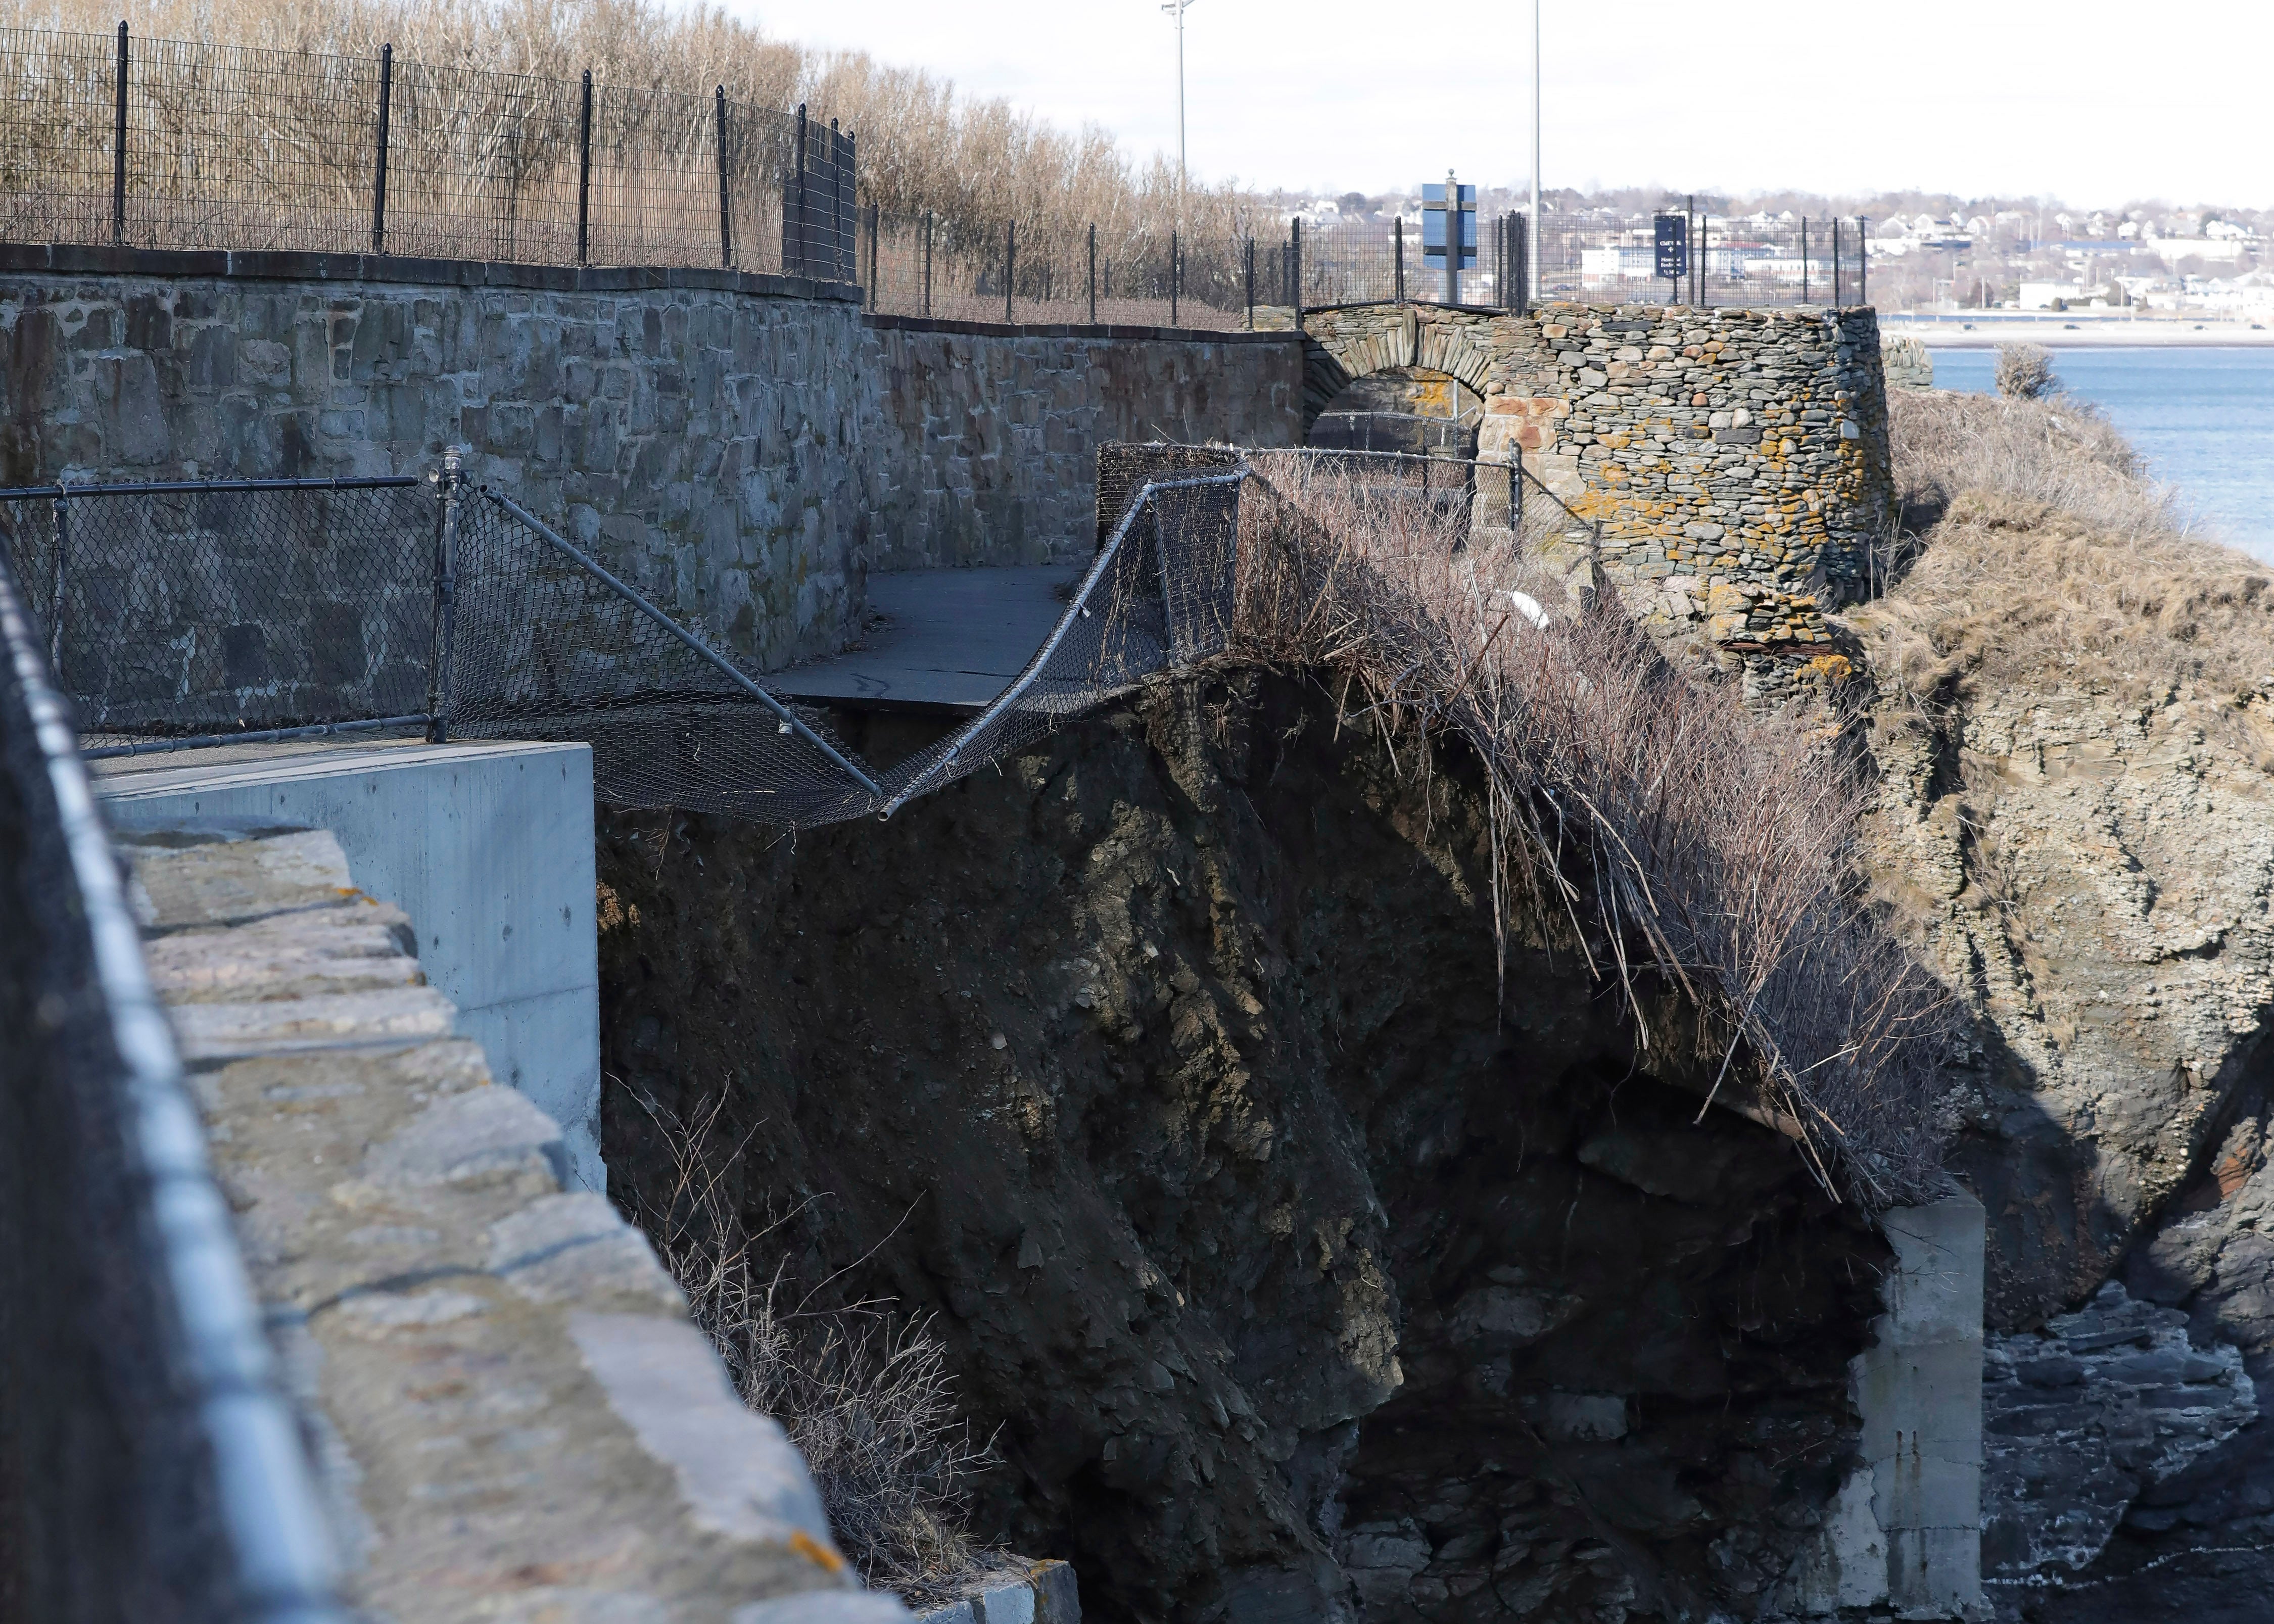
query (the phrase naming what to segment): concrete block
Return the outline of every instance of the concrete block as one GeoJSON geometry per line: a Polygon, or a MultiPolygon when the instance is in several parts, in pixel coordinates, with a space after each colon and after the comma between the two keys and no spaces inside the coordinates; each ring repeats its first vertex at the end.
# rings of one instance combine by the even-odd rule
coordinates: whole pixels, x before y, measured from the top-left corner
{"type": "Polygon", "coordinates": [[[357,885],[417,921],[418,960],[431,983],[458,1007],[460,1030],[482,1043],[497,1079],[527,1094],[563,1126],[571,1184],[605,1188],[597,1132],[599,1087],[591,750],[582,744],[395,744],[252,747],[94,763],[108,817],[124,831],[218,823],[328,831],[345,861],[322,859],[319,835],[285,847],[276,841],[194,847],[182,853],[153,853],[136,868],[150,924],[226,914],[231,886],[273,898],[280,877],[302,887],[310,900],[335,901],[351,866],[357,885]],[[232,876],[230,863],[297,864],[291,875],[232,876]]]}

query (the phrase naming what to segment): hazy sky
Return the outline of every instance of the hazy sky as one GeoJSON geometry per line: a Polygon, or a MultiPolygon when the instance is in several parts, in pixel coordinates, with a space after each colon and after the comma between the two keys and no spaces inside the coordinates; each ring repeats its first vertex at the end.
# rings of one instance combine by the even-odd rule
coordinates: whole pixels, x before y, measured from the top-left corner
{"type": "MultiPolygon", "coordinates": [[[[1852,6],[1835,0],[1544,0],[1547,184],[1653,184],[1715,192],[1782,185],[1830,192],[1918,186],[1975,194],[2047,192],[2096,206],[2142,197],[2274,205],[2274,168],[2264,129],[2265,77],[2274,49],[2274,10],[2263,0],[2200,0],[2158,8],[2086,0],[1926,0],[1852,6]]],[[[1353,0],[1194,0],[1186,16],[1189,157],[1196,176],[1268,185],[1381,191],[1457,170],[1495,185],[1517,179],[1529,167],[1529,0],[1392,4],[1353,0]]],[[[1155,0],[846,0],[794,5],[727,0],[727,9],[781,37],[930,68],[977,95],[1002,94],[1058,124],[1103,123],[1134,153],[1175,149],[1174,24],[1155,0]]]]}

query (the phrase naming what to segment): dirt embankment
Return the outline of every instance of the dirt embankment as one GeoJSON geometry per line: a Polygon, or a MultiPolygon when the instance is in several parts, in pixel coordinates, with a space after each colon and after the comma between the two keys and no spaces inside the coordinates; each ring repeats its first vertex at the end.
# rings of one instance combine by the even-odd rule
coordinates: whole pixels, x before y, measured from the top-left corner
{"type": "Polygon", "coordinates": [[[1785,1140],[1718,1109],[1696,1124],[1699,1087],[1675,1001],[1658,996],[1649,1054],[1555,917],[1516,916],[1499,1010],[1480,806],[1454,762],[1428,781],[1314,688],[1257,679],[1160,688],[895,817],[781,840],[748,826],[628,815],[605,825],[600,872],[617,905],[601,941],[607,1155],[618,1180],[652,1178],[659,1163],[639,1093],[687,1116],[723,1089],[747,1210],[796,1214],[777,1234],[800,1277],[938,1314],[974,1416],[1004,1455],[976,1508],[982,1531],[1079,1564],[1087,1607],[1104,1620],[1337,1618],[1610,1620],[1672,1607],[1752,1613],[1834,1489],[1855,1436],[1844,1366],[1863,1343],[1886,1252],[1857,1214],[1822,1197],[1785,1140]]]}

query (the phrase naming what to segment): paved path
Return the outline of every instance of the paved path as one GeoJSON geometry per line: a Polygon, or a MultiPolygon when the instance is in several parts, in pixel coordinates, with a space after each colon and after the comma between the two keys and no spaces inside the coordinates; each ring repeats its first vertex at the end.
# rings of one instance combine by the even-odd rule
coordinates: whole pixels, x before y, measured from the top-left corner
{"type": "Polygon", "coordinates": [[[956,714],[976,711],[993,700],[1033,657],[1066,609],[1063,592],[1081,578],[1079,566],[943,569],[872,575],[867,583],[870,614],[885,620],[848,653],[768,675],[764,680],[783,696],[859,709],[956,714]]]}

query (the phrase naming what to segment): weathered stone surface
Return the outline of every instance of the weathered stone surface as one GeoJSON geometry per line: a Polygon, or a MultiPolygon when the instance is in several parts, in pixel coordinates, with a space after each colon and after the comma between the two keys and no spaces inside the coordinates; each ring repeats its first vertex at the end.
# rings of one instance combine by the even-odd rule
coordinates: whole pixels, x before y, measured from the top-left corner
{"type": "Polygon", "coordinates": [[[1992,1339],[1987,1356],[1984,1395],[1987,1467],[1984,1507],[1984,1566],[1993,1587],[2014,1588],[2035,1579],[2069,1579],[2095,1562],[2145,1485],[2174,1480],[2189,1463],[2258,1418],[2256,1395],[2239,1349],[2218,1342],[2198,1348],[2189,1337],[2187,1314],[2134,1300],[2112,1280],[2076,1313],[2056,1316],[2039,1329],[1992,1339]]]}
{"type": "Polygon", "coordinates": [[[772,1624],[886,1624],[907,1614],[895,1600],[852,1590],[809,1476],[776,1423],[746,1410],[646,1243],[593,1193],[562,1194],[561,1129],[521,1095],[492,1083],[478,1046],[448,1036],[452,1007],[410,976],[392,914],[354,891],[330,837],[298,835],[133,846],[147,916],[174,929],[157,939],[207,1126],[214,1160],[319,1465],[354,1605],[373,1620],[546,1620],[680,1624],[752,1615],[772,1624]],[[346,977],[377,974],[379,989],[329,991],[346,977]]]}
{"type": "Polygon", "coordinates": [[[862,435],[864,498],[875,518],[870,567],[887,570],[975,565],[1065,563],[1088,557],[1095,545],[1092,507],[1097,446],[1118,440],[1281,447],[1302,443],[1305,425],[1300,346],[1246,335],[1138,340],[1062,332],[982,334],[902,321],[864,331],[862,357],[875,392],[862,435]]]}

